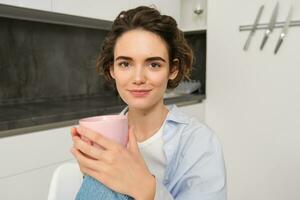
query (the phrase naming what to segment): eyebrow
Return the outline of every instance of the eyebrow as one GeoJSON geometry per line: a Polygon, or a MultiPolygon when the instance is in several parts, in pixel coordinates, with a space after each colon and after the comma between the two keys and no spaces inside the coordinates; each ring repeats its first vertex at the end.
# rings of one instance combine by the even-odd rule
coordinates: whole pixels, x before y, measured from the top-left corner
{"type": "MultiPolygon", "coordinates": [[[[146,61],[150,61],[159,60],[163,62],[167,62],[161,57],[157,56],[153,57],[150,57],[146,59],[146,61]]],[[[114,60],[116,61],[120,59],[128,60],[132,61],[133,59],[131,57],[123,56],[119,56],[114,60]]]]}

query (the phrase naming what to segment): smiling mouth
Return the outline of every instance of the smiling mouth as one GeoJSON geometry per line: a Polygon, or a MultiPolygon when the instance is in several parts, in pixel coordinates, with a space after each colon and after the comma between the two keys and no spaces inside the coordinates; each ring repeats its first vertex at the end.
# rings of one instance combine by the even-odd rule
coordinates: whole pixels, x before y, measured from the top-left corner
{"type": "Polygon", "coordinates": [[[128,90],[133,96],[138,97],[142,97],[147,96],[150,92],[152,90],[128,90]]]}

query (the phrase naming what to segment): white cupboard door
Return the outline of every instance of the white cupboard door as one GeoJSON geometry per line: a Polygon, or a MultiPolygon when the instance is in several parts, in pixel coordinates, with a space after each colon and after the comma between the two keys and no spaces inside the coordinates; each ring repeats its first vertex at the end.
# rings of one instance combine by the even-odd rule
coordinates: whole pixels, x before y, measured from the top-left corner
{"type": "Polygon", "coordinates": [[[184,32],[185,31],[206,30],[207,24],[206,22],[207,18],[207,0],[183,0],[181,3],[181,28],[184,32]],[[199,12],[199,14],[194,13],[196,9],[199,12]]]}
{"type": "Polygon", "coordinates": [[[119,13],[123,10],[129,9],[128,8],[129,4],[129,0],[110,0],[108,1],[102,0],[53,0],[52,6],[54,12],[73,15],[78,16],[93,18],[105,20],[113,21],[119,13]]]}
{"type": "Polygon", "coordinates": [[[130,8],[134,8],[138,6],[144,5],[145,6],[151,6],[153,5],[163,14],[172,16],[177,22],[179,25],[180,19],[180,0],[142,0],[144,1],[138,0],[130,0],[130,8]]]}
{"type": "Polygon", "coordinates": [[[52,11],[52,0],[19,0],[19,6],[22,7],[35,9],[40,10],[48,11],[52,11]]]}
{"type": "Polygon", "coordinates": [[[0,0],[0,4],[2,4],[16,6],[18,5],[19,0],[0,0]]]}
{"type": "Polygon", "coordinates": [[[73,157],[70,151],[72,144],[70,133],[70,127],[64,127],[60,128],[52,129],[30,133],[22,135],[9,137],[0,139],[0,156],[1,160],[0,171],[0,179],[6,177],[10,177],[40,168],[68,160],[73,159],[73,157]]]}
{"type": "Polygon", "coordinates": [[[69,162],[74,161],[74,158],[70,151],[72,144],[70,133],[70,127],[64,127],[35,132],[22,135],[3,138],[0,139],[0,156],[1,160],[0,169],[0,199],[26,199],[35,200],[46,199],[48,192],[50,181],[55,168],[64,162],[69,162]]]}
{"type": "Polygon", "coordinates": [[[15,6],[21,7],[34,9],[48,11],[52,11],[52,0],[0,0],[0,3],[3,4],[15,6]]]}
{"type": "Polygon", "coordinates": [[[0,4],[10,5],[15,6],[19,6],[19,4],[20,0],[0,0],[0,4]]]}
{"type": "Polygon", "coordinates": [[[58,166],[63,163],[58,163],[53,165],[26,172],[26,173],[17,174],[13,176],[6,178],[0,178],[0,200],[16,200],[20,199],[25,200],[46,200],[48,195],[49,188],[53,173],[58,166]]]}

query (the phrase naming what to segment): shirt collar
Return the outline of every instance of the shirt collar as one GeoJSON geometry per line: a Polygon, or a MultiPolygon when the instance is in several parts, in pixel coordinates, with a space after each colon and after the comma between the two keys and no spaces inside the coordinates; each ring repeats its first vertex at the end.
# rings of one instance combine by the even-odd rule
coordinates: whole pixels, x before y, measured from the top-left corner
{"type": "Polygon", "coordinates": [[[173,105],[168,106],[169,112],[167,116],[166,121],[172,121],[178,123],[184,123],[184,124],[188,123],[189,119],[186,114],[181,111],[175,104],[171,104],[173,105]]]}
{"type": "Polygon", "coordinates": [[[126,106],[120,113],[120,115],[126,115],[128,111],[128,106],[126,106]]]}

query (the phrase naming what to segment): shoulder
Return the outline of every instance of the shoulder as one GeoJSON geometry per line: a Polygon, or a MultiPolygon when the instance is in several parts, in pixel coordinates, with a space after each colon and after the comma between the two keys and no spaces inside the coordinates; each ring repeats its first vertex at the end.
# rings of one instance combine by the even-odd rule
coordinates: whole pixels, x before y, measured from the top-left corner
{"type": "Polygon", "coordinates": [[[180,144],[184,146],[184,150],[182,153],[185,155],[189,152],[193,154],[193,152],[198,152],[198,156],[201,156],[201,154],[213,154],[217,152],[221,147],[219,140],[215,132],[206,124],[193,117],[189,117],[189,121],[182,132],[181,139],[182,139],[180,144]]]}
{"type": "MultiPolygon", "coordinates": [[[[176,122],[174,121],[171,122],[175,128],[173,130],[173,136],[169,141],[175,141],[173,144],[174,152],[170,163],[169,164],[171,167],[168,168],[170,177],[180,177],[179,179],[180,185],[184,184],[185,180],[187,180],[191,177],[197,176],[198,177],[204,177],[211,174],[211,172],[220,174],[223,178],[224,170],[224,162],[223,158],[221,145],[216,135],[212,129],[205,123],[200,121],[196,118],[189,115],[179,110],[174,112],[180,116],[180,120],[176,122]]],[[[179,183],[177,178],[174,183],[175,184],[179,183]]],[[[196,182],[201,180],[197,178],[196,182]]],[[[190,181],[194,182],[192,179],[190,181]]]]}
{"type": "Polygon", "coordinates": [[[196,118],[189,115],[181,110],[177,107],[173,107],[171,111],[171,117],[170,117],[173,121],[177,121],[176,126],[179,128],[177,133],[179,138],[178,145],[179,150],[181,154],[186,156],[191,153],[194,155],[196,154],[192,152],[198,152],[197,155],[201,157],[201,154],[211,154],[215,153],[221,149],[221,145],[217,136],[215,132],[205,123],[200,121],[196,118]]]}
{"type": "Polygon", "coordinates": [[[205,123],[200,121],[196,118],[186,113],[176,106],[172,105],[171,107],[170,105],[170,111],[169,115],[166,119],[174,126],[175,126],[180,129],[181,138],[182,137],[193,138],[199,140],[206,140],[215,136],[215,134],[213,130],[206,124],[205,123]]]}

